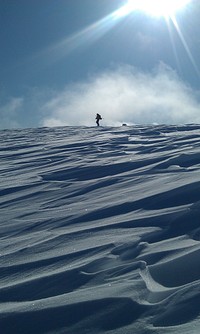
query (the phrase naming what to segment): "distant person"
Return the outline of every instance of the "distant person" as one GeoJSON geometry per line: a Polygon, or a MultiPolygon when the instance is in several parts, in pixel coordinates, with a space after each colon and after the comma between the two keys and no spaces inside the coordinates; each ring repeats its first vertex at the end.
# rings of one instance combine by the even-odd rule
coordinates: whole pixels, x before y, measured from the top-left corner
{"type": "Polygon", "coordinates": [[[102,118],[101,115],[97,113],[96,116],[96,123],[98,127],[99,125],[99,121],[103,119],[102,118]]]}

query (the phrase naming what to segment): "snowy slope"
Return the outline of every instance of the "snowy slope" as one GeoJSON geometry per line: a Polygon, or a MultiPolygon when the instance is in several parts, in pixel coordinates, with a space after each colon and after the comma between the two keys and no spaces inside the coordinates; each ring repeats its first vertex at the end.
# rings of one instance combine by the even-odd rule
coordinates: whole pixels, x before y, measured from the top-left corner
{"type": "Polygon", "coordinates": [[[200,328],[200,125],[184,125],[182,126],[144,126],[109,128],[66,127],[19,130],[6,130],[0,132],[0,311],[0,328],[2,334],[34,334],[45,333],[94,334],[98,333],[121,334],[182,333],[199,334],[200,328]]]}

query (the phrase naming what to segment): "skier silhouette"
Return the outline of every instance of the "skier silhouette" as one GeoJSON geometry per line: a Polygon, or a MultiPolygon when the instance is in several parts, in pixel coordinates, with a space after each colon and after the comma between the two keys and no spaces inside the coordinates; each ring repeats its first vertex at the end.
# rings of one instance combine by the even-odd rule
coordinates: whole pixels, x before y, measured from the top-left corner
{"type": "Polygon", "coordinates": [[[99,125],[99,120],[103,120],[102,119],[101,115],[97,113],[96,116],[96,123],[98,127],[99,125]]]}

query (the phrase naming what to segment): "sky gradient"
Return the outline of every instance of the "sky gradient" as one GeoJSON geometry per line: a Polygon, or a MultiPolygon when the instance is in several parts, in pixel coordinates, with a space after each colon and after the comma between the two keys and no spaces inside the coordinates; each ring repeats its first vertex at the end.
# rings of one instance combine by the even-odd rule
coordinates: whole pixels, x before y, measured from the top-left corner
{"type": "Polygon", "coordinates": [[[200,3],[196,0],[191,0],[186,7],[177,12],[173,20],[162,17],[155,17],[140,11],[135,11],[124,17],[116,18],[113,14],[127,2],[118,0],[0,0],[0,41],[1,45],[0,60],[0,112],[1,122],[0,129],[46,126],[75,125],[96,125],[94,120],[96,112],[100,112],[103,116],[103,125],[120,125],[123,121],[130,124],[141,123],[187,123],[200,122],[200,100],[199,96],[200,78],[200,36],[199,31],[200,3]]]}

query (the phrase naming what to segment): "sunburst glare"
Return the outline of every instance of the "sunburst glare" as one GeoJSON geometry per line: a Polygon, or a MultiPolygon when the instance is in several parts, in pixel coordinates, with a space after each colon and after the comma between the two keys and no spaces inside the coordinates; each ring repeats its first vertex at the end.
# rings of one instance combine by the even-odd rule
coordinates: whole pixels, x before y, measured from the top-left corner
{"type": "Polygon", "coordinates": [[[153,16],[161,16],[168,17],[175,14],[176,12],[187,5],[191,0],[128,0],[127,3],[118,10],[118,16],[125,16],[136,10],[144,11],[145,12],[153,16]]]}

